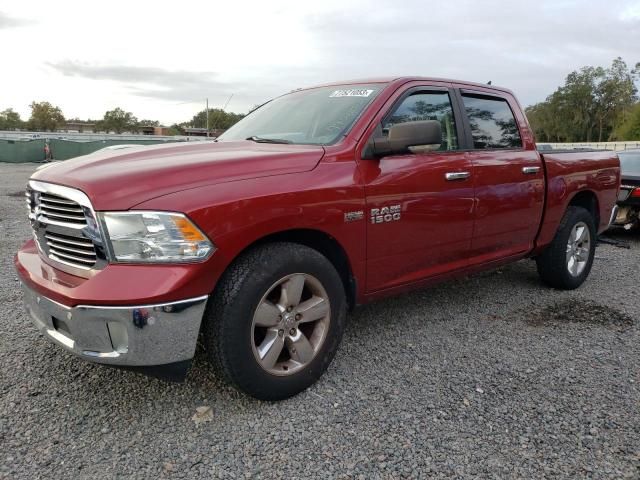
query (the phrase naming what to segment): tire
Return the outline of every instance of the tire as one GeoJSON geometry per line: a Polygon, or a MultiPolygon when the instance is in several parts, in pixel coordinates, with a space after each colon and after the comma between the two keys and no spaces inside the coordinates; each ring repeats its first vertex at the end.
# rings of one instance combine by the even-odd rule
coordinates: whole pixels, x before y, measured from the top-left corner
{"type": "Polygon", "coordinates": [[[556,289],[569,290],[575,289],[582,285],[588,276],[592,267],[597,239],[597,235],[594,218],[589,211],[581,207],[570,206],[562,219],[553,241],[540,256],[536,258],[537,268],[540,277],[544,283],[556,289]]]}
{"type": "Polygon", "coordinates": [[[320,378],[334,357],[343,333],[346,315],[346,297],[342,279],[330,261],[316,250],[302,245],[290,243],[273,243],[257,247],[240,256],[223,274],[208,305],[204,320],[204,342],[210,362],[226,382],[257,399],[273,401],[288,398],[306,389],[320,378]],[[286,307],[294,307],[290,312],[286,307]]]}

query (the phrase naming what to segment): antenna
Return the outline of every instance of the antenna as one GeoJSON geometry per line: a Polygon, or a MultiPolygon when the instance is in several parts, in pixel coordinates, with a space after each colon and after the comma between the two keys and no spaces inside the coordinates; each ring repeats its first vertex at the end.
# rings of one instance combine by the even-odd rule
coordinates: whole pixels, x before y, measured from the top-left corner
{"type": "Polygon", "coordinates": [[[222,109],[224,111],[225,111],[229,103],[234,95],[233,93],[232,93],[227,100],[222,109]]]}

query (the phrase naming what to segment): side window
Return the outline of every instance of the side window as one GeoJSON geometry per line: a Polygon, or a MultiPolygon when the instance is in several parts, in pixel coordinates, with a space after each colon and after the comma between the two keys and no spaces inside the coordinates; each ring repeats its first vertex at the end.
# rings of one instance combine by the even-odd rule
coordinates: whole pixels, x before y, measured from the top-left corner
{"type": "Polygon", "coordinates": [[[469,120],[473,141],[473,148],[478,149],[506,149],[523,147],[519,131],[513,113],[506,100],[497,98],[466,94],[462,94],[465,110],[469,120]]]}
{"type": "Polygon", "coordinates": [[[384,135],[387,135],[390,127],[396,124],[412,121],[427,120],[436,120],[440,122],[442,129],[442,142],[439,149],[440,151],[455,150],[459,148],[453,112],[450,99],[447,92],[422,92],[411,95],[404,99],[400,105],[383,121],[382,130],[384,135]]]}

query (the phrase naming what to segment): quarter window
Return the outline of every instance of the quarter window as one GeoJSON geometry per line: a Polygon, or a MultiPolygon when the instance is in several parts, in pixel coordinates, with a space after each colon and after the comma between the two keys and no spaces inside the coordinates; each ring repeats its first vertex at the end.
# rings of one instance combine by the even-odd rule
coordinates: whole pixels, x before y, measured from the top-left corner
{"type": "Polygon", "coordinates": [[[506,100],[475,95],[462,94],[464,106],[470,124],[473,141],[473,148],[478,149],[501,149],[522,148],[522,142],[515,118],[506,100]]]}
{"type": "Polygon", "coordinates": [[[422,92],[411,95],[403,100],[401,104],[394,110],[392,114],[385,119],[382,126],[383,134],[387,135],[390,127],[396,124],[413,121],[428,120],[436,120],[440,122],[442,129],[442,140],[439,151],[456,150],[459,148],[452,107],[448,92],[422,92]]]}

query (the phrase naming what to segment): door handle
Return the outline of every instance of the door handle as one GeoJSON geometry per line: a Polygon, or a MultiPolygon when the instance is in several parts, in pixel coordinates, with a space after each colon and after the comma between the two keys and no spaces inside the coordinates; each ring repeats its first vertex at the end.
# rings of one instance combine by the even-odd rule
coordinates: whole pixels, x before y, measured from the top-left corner
{"type": "Polygon", "coordinates": [[[540,171],[540,167],[538,166],[531,166],[527,167],[523,167],[522,169],[522,173],[525,174],[535,174],[539,172],[540,171]]]}
{"type": "Polygon", "coordinates": [[[470,177],[471,173],[469,172],[450,172],[445,174],[445,177],[447,181],[465,180],[466,179],[470,177]]]}

